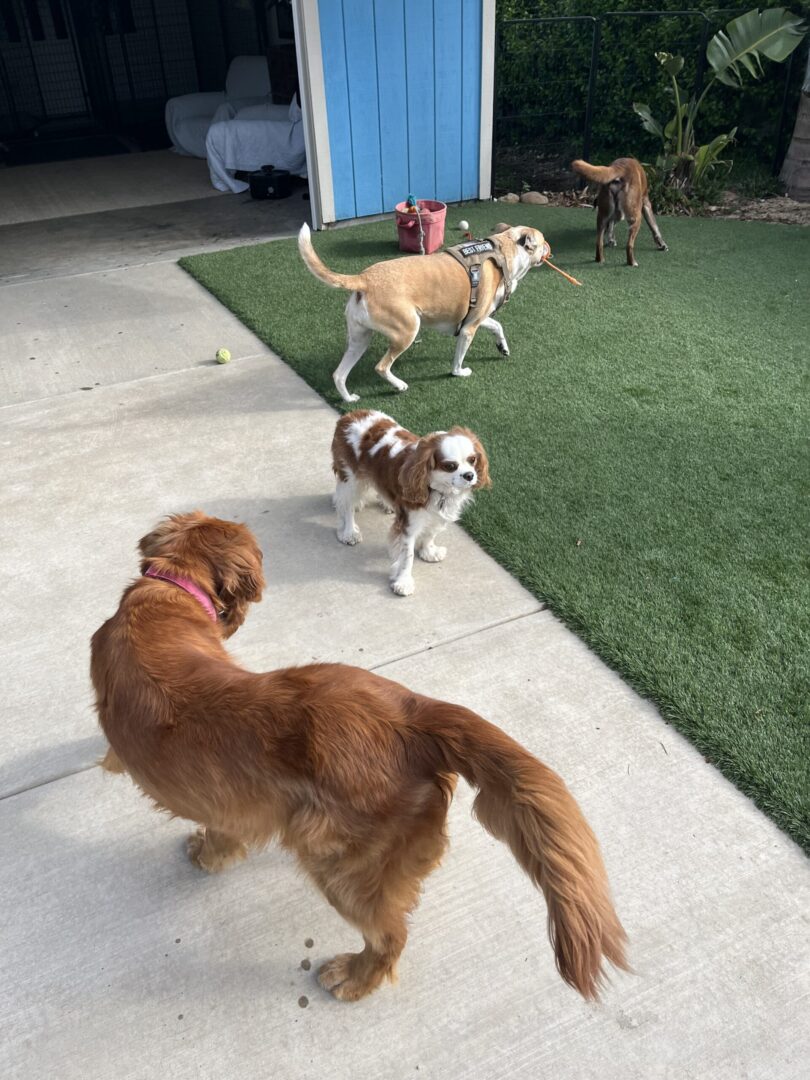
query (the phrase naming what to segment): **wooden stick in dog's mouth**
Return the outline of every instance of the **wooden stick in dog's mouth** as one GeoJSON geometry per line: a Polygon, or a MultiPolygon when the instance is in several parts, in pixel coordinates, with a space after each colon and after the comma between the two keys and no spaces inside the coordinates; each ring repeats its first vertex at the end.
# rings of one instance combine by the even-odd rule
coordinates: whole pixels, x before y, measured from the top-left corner
{"type": "Polygon", "coordinates": [[[545,243],[546,251],[544,255],[543,262],[539,265],[546,265],[560,274],[570,282],[577,286],[582,286],[582,282],[581,282],[558,267],[554,263],[550,261],[551,251],[550,246],[547,242],[545,243]]]}

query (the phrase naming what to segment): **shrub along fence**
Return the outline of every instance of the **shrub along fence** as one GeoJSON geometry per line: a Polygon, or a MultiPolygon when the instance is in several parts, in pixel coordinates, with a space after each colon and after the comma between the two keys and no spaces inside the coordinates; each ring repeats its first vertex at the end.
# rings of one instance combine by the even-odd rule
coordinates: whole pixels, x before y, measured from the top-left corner
{"type": "MultiPolygon", "coordinates": [[[[623,154],[653,161],[659,148],[656,139],[643,129],[632,107],[633,100],[649,103],[653,115],[670,116],[674,107],[654,52],[665,51],[685,57],[682,85],[699,93],[706,75],[706,46],[716,31],[748,8],[627,11],[546,16],[519,14],[521,3],[500,4],[496,44],[495,106],[493,141],[493,179],[495,194],[524,185],[557,191],[575,185],[568,163],[575,155],[603,163],[623,154]]],[[[763,77],[736,91],[717,86],[701,113],[700,134],[708,140],[715,133],[738,127],[736,144],[725,156],[741,156],[777,173],[787,148],[804,71],[804,44],[782,64],[766,63],[763,77]]]]}

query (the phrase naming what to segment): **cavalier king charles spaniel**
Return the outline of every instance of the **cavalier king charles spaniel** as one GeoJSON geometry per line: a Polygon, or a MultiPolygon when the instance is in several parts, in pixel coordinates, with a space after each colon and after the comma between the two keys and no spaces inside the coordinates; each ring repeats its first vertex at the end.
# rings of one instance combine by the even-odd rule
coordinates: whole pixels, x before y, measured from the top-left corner
{"type": "Polygon", "coordinates": [[[343,415],[337,423],[332,445],[333,467],[337,480],[333,501],[338,517],[337,537],[343,544],[354,545],[363,538],[355,521],[355,510],[361,509],[369,489],[375,489],[381,502],[396,515],[391,532],[391,588],[396,595],[407,596],[414,592],[413,568],[414,553],[426,562],[439,562],[446,557],[446,548],[435,545],[435,539],[448,523],[457,521],[476,489],[491,486],[487,456],[478,438],[466,428],[458,427],[420,437],[402,428],[389,416],[379,411],[357,410],[343,415]]]}
{"type": "Polygon", "coordinates": [[[467,708],[427,697],[379,675],[351,666],[327,662],[255,674],[238,665],[223,643],[242,623],[250,604],[260,600],[264,582],[261,551],[248,527],[195,512],[170,517],[140,541],[141,575],[126,588],[117,610],[92,637],[91,672],[100,723],[110,745],[103,767],[128,774],[158,808],[199,825],[188,841],[189,859],[203,871],[219,872],[275,838],[292,853],[332,906],[363,935],[364,948],[329,959],[318,972],[321,985],[343,1001],[357,1001],[394,976],[424,879],[440,861],[447,845],[446,817],[458,773],[478,790],[473,812],[484,828],[505,844],[546,899],[550,937],[561,977],[587,998],[598,996],[605,960],[624,968],[624,933],[613,907],[598,843],[562,779],[509,736],[467,708]]]}

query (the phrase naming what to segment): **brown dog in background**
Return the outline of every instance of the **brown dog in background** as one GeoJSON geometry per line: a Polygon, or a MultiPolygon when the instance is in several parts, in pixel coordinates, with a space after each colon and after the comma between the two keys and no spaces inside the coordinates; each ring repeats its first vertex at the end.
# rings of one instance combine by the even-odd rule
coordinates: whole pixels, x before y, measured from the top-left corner
{"type": "Polygon", "coordinates": [[[248,527],[194,513],[169,517],[140,541],[142,576],[125,590],[118,610],[92,637],[91,673],[100,722],[111,748],[102,764],[111,771],[126,771],[157,807],[201,825],[188,842],[189,857],[200,868],[216,873],[275,837],[292,852],[331,904],[364,935],[364,951],[332,958],[319,970],[319,983],[342,1000],[359,1000],[393,975],[407,936],[407,916],[416,906],[423,880],[439,862],[446,847],[446,816],[458,773],[479,790],[473,811],[490,834],[505,842],[547,901],[550,936],[561,976],[587,998],[598,996],[604,959],[626,969],[623,930],[614,911],[597,842],[562,779],[500,730],[467,708],[428,698],[362,669],[336,664],[318,664],[255,675],[238,666],[222,644],[243,623],[249,603],[259,601],[264,584],[261,552],[248,527]]]}
{"type": "Polygon", "coordinates": [[[634,254],[634,244],[640,227],[642,214],[649,227],[658,249],[662,251],[668,250],[657,225],[648,195],[648,180],[643,167],[639,161],[633,158],[618,158],[608,166],[597,166],[580,159],[574,160],[571,164],[572,169],[599,186],[596,199],[597,215],[597,233],[596,262],[604,263],[604,244],[615,247],[614,226],[624,217],[628,222],[627,264],[632,267],[638,267],[634,254]]]}

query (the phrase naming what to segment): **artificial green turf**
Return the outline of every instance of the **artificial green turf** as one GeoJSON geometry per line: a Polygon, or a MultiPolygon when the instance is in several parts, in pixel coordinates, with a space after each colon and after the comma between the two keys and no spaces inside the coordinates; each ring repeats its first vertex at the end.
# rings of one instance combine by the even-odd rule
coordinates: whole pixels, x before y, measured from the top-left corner
{"type": "MultiPolygon", "coordinates": [[[[577,289],[546,268],[530,273],[501,314],[512,357],[501,359],[489,334],[480,331],[468,355],[472,378],[449,377],[455,342],[428,331],[394,366],[411,390],[399,396],[372,371],[385,346],[379,335],[348,381],[363,407],[381,408],[420,434],[460,423],[475,429],[490,453],[493,485],[464,516],[467,531],[632,684],[808,852],[810,848],[810,767],[808,649],[810,630],[807,548],[807,397],[800,378],[808,350],[807,279],[810,229],[761,223],[668,217],[659,222],[671,252],[658,254],[644,225],[636,249],[640,269],[626,268],[622,247],[609,251],[606,268],[593,263],[595,217],[588,210],[478,204],[449,210],[450,223],[464,215],[477,235],[486,235],[498,219],[541,227],[552,247],[556,262],[585,283],[577,289]]],[[[184,259],[180,262],[332,404],[342,406],[330,378],[344,348],[343,294],[310,277],[290,240],[184,259]]],[[[392,221],[317,234],[314,245],[329,266],[346,273],[397,253],[392,221]]]]}

